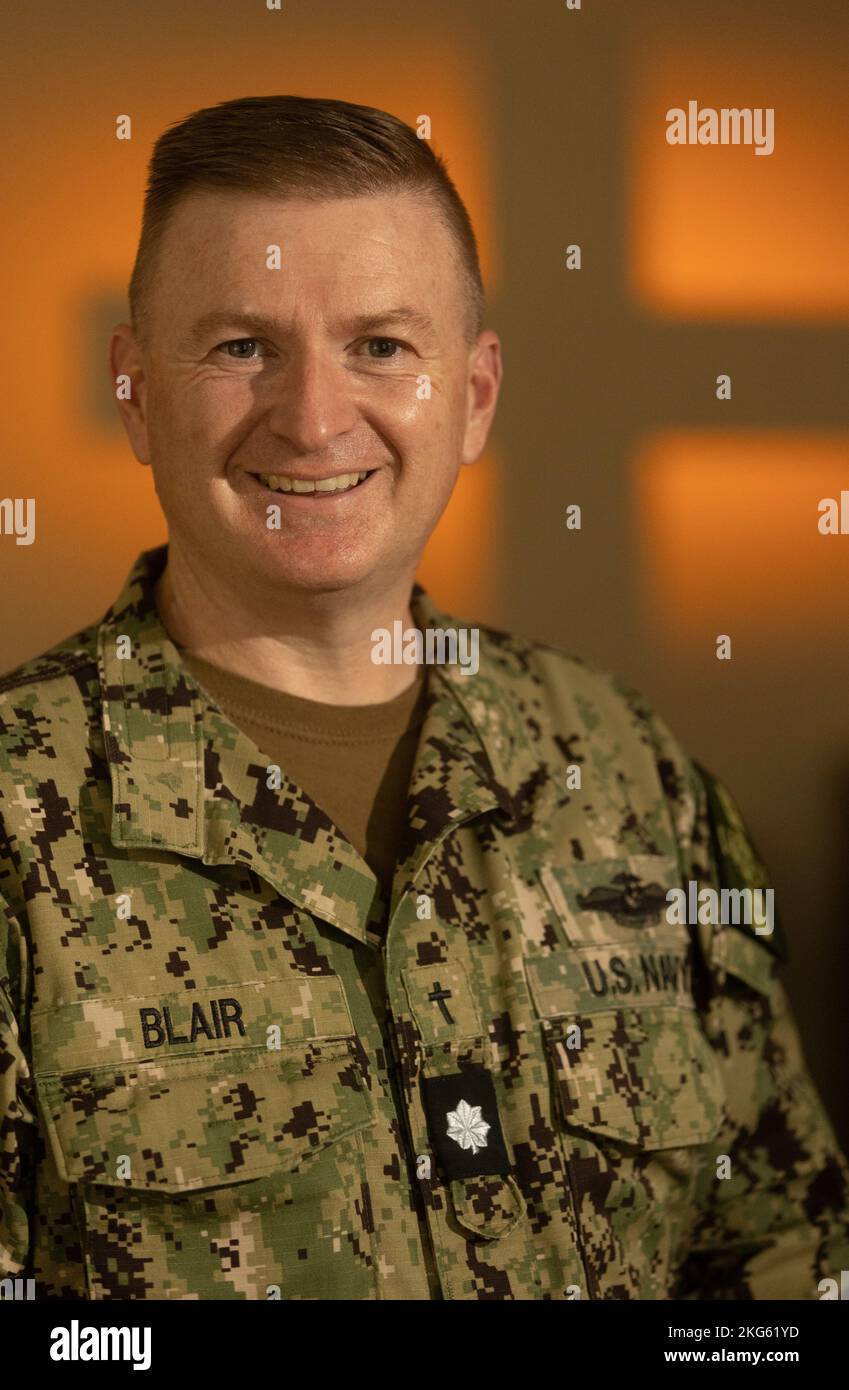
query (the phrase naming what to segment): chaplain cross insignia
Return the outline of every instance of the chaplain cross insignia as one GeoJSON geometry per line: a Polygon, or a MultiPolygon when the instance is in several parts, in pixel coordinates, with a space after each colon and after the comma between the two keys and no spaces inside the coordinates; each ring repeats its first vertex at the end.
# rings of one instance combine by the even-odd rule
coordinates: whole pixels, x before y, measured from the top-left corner
{"type": "Polygon", "coordinates": [[[452,991],[443,988],[438,981],[433,982],[432,992],[427,996],[429,1001],[438,1003],[440,1010],[446,1022],[453,1025],[454,1021],[444,1001],[452,997],[452,991]]]}

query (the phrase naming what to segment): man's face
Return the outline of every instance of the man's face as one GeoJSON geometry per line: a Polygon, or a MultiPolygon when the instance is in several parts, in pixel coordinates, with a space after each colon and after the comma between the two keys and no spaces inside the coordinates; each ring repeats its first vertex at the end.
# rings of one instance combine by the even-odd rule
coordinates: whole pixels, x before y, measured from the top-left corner
{"type": "Polygon", "coordinates": [[[133,376],[133,400],[123,414],[137,457],[151,465],[172,538],[199,572],[212,566],[246,582],[314,592],[390,583],[411,572],[451,493],[461,464],[478,458],[486,440],[501,377],[496,334],[484,333],[472,348],[464,338],[465,297],[454,244],[431,202],[405,193],[335,200],[277,199],[238,192],[198,190],[178,204],[164,234],[150,287],[148,333],[139,350],[129,329],[116,330],[112,368],[133,376]],[[269,507],[279,508],[279,529],[268,528],[269,507]],[[278,245],[280,269],[269,268],[278,245]]]}

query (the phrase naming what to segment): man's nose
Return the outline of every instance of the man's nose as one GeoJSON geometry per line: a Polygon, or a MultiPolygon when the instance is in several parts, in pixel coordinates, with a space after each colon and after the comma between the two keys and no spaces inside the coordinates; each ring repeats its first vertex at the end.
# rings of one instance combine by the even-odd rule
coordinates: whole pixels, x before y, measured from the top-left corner
{"type": "Polygon", "coordinates": [[[318,452],[337,436],[353,428],[357,418],[354,400],[353,379],[343,366],[329,356],[317,351],[294,353],[282,370],[275,386],[275,400],[268,419],[269,426],[274,433],[287,440],[299,454],[318,452]]]}

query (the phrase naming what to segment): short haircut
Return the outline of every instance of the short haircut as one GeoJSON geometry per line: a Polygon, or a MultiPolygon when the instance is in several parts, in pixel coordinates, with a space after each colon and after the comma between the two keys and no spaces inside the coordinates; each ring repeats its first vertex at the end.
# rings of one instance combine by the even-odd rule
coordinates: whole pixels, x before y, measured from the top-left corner
{"type": "Polygon", "coordinates": [[[431,197],[457,248],[465,301],[464,335],[470,346],[482,329],[485,301],[476,240],[470,218],[442,160],[414,129],[386,111],[336,100],[284,95],[239,98],[199,110],[167,129],[155,143],[149,167],[140,240],[129,287],[130,318],[137,333],[144,335],[149,288],[162,235],[177,202],[194,190],[234,189],[270,196],[311,198],[317,201],[406,191],[431,197]]]}

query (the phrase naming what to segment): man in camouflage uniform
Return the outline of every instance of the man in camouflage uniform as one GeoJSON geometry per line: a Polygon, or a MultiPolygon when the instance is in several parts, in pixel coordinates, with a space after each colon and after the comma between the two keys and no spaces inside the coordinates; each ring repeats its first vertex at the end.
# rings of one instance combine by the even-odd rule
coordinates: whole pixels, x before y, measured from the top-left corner
{"type": "MultiPolygon", "coordinates": [[[[376,486],[357,503],[335,498],[326,533],[284,502],[280,560],[245,522],[244,572],[232,573],[245,512],[226,511],[233,474],[216,465],[186,476],[206,506],[196,514],[170,490],[163,412],[150,450],[172,543],[141,556],[107,616],[7,677],[0,686],[0,792],[2,799],[0,966],[0,1276],[34,1276],[39,1296],[103,1298],[561,1299],[812,1298],[847,1265],[847,1170],[808,1074],[777,968],[785,950],[778,929],[677,919],[666,908],[673,889],[764,887],[765,879],[728,793],[688,759],[660,721],[617,682],[552,649],[484,630],[474,673],[448,663],[429,667],[386,891],[378,871],[303,784],[273,762],[215,676],[215,643],[177,640],[165,583],[176,554],[191,552],[192,526],[219,526],[211,560],[245,592],[265,574],[272,636],[293,590],[318,615],[305,556],[382,574],[380,557],[322,543],[359,506],[369,545],[391,547],[376,486]]],[[[309,374],[268,384],[252,371],[251,426],[279,408],[278,438],[304,436],[309,374]]],[[[421,634],[456,627],[416,585],[406,613],[421,634]]],[[[469,453],[481,448],[495,400],[478,382],[476,405],[461,392],[451,407],[483,420],[469,453]]],[[[370,228],[368,194],[353,209],[369,248],[386,236],[384,199],[370,228]]],[[[303,445],[289,476],[325,477],[303,445]]],[[[333,210],[315,205],[307,240],[320,238],[333,210]]],[[[427,367],[444,397],[447,375],[434,351],[427,367]]],[[[349,412],[335,427],[350,436],[366,413],[349,412]]],[[[378,137],[377,114],[344,108],[378,137]]],[[[345,392],[357,366],[323,381],[345,392]]],[[[378,708],[404,690],[397,670],[378,708]]],[[[190,381],[223,390],[207,367],[190,381]]],[[[139,456],[139,417],[125,418],[139,456]]],[[[151,375],[147,405],[165,388],[151,375]]]]}

